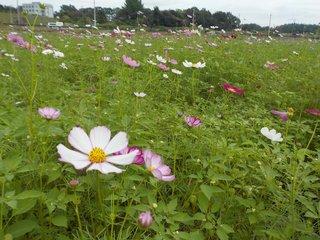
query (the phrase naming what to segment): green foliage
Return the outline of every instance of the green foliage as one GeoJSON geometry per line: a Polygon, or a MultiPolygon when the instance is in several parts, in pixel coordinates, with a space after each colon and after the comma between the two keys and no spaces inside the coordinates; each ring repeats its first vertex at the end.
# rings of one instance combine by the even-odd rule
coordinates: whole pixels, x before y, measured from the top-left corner
{"type": "MultiPolygon", "coordinates": [[[[1,225],[0,239],[173,239],[319,239],[320,135],[317,117],[304,114],[307,107],[320,108],[318,96],[320,88],[319,42],[293,39],[277,39],[268,43],[262,38],[248,45],[248,36],[240,36],[234,40],[221,40],[220,36],[204,35],[185,38],[182,34],[153,38],[150,33],[138,33],[132,37],[136,45],[117,45],[114,38],[76,32],[60,34],[56,32],[39,32],[47,42],[37,41],[38,52],[31,54],[28,50],[16,47],[6,40],[0,40],[0,48],[16,56],[20,62],[14,62],[4,54],[0,55],[1,62],[0,73],[9,74],[8,78],[0,75],[0,221],[1,225]],[[96,172],[77,171],[67,164],[59,162],[56,147],[59,143],[67,144],[68,133],[77,124],[88,131],[96,125],[106,125],[114,132],[123,131],[128,132],[130,144],[159,153],[177,177],[173,182],[159,182],[142,166],[127,166],[125,173],[103,175],[96,172]],[[150,58],[155,61],[155,54],[165,56],[179,60],[177,65],[168,65],[184,72],[181,76],[168,72],[169,79],[163,79],[163,72],[146,62],[150,58]],[[48,121],[37,115],[37,109],[44,106],[51,106],[61,109],[61,117],[55,121],[48,121]],[[272,143],[258,132],[264,125],[283,133],[284,142],[277,144],[272,143]],[[149,229],[142,229],[136,221],[141,211],[151,211],[154,221],[149,229]],[[271,109],[285,110],[293,106],[295,114],[285,123],[270,114],[271,109]],[[57,59],[41,54],[46,42],[65,53],[65,59],[57,59]],[[225,81],[246,89],[245,96],[241,97],[226,92],[220,87],[225,81]],[[183,115],[194,115],[201,118],[204,124],[197,128],[189,128],[184,121],[183,115]],[[127,54],[142,63],[140,68],[133,70],[122,63],[121,56],[127,54]],[[30,88],[35,77],[38,81],[34,102],[30,109],[28,96],[23,87],[30,88]],[[182,64],[184,60],[207,62],[204,69],[185,69],[182,64]],[[275,61],[279,66],[279,70],[271,71],[263,67],[266,61],[275,61]],[[146,98],[136,98],[132,92],[147,92],[146,98]],[[76,178],[80,184],[72,188],[68,182],[76,178]],[[101,56],[111,56],[111,62],[101,62],[101,56]],[[65,70],[59,67],[63,61],[69,67],[65,70]],[[153,47],[144,47],[149,41],[153,47]]],[[[154,9],[153,14],[161,19],[162,11],[154,9]]],[[[26,32],[20,32],[27,40],[32,37],[26,32]]],[[[1,30],[1,35],[4,39],[8,31],[1,30]]]]}

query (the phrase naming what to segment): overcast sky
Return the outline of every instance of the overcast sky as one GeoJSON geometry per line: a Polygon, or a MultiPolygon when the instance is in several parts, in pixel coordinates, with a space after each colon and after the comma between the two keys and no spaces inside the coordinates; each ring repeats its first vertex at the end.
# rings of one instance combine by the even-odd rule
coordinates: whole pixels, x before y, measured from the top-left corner
{"type": "MultiPolygon", "coordinates": [[[[161,9],[175,9],[179,8],[183,9],[195,6],[199,8],[205,8],[213,12],[216,11],[229,11],[241,19],[242,22],[247,23],[257,23],[264,26],[268,24],[270,14],[272,14],[272,25],[279,25],[285,23],[290,23],[294,22],[299,23],[305,23],[316,24],[320,23],[320,0],[142,0],[145,7],[152,8],[157,5],[161,9]]],[[[93,0],[41,0],[42,2],[53,4],[55,12],[59,10],[61,4],[71,4],[77,7],[77,8],[93,6],[93,0]]],[[[96,0],[96,6],[109,7],[121,7],[125,0],[96,0]]],[[[16,6],[16,0],[0,0],[0,4],[16,6]]],[[[31,2],[35,0],[18,0],[20,4],[31,2]]]]}

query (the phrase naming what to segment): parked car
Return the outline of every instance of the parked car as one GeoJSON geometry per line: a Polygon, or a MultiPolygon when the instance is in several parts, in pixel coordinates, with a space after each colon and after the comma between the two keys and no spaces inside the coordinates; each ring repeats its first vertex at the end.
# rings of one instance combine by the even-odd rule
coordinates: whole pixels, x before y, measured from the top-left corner
{"type": "Polygon", "coordinates": [[[58,28],[56,29],[63,27],[64,26],[63,22],[50,22],[46,25],[50,28],[58,28]]]}

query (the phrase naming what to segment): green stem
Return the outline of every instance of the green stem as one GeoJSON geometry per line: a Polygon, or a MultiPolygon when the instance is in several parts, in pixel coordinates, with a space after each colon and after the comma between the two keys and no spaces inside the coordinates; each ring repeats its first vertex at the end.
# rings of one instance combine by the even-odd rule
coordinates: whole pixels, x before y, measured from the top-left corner
{"type": "Polygon", "coordinates": [[[317,127],[318,127],[319,122],[318,120],[315,126],[314,130],[310,139],[306,147],[306,149],[308,149],[315,135],[317,127]]]}
{"type": "MultiPolygon", "coordinates": [[[[0,209],[0,232],[3,228],[3,202],[1,202],[0,209]]],[[[1,197],[4,198],[4,191],[5,185],[5,181],[3,178],[1,193],[1,197]]]]}

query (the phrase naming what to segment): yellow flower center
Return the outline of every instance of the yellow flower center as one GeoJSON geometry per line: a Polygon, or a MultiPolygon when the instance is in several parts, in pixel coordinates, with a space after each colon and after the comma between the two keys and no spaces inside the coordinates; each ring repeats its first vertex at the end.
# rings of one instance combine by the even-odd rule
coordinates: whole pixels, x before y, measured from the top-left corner
{"type": "Polygon", "coordinates": [[[289,116],[293,116],[294,114],[294,109],[292,108],[288,108],[288,111],[287,112],[289,116]]]}
{"type": "Polygon", "coordinates": [[[100,148],[94,147],[96,148],[93,148],[91,152],[89,154],[89,160],[93,163],[101,163],[105,161],[106,159],[106,155],[104,151],[100,148]]]}
{"type": "Polygon", "coordinates": [[[156,169],[156,168],[152,166],[147,169],[147,170],[151,172],[156,169]]]}

